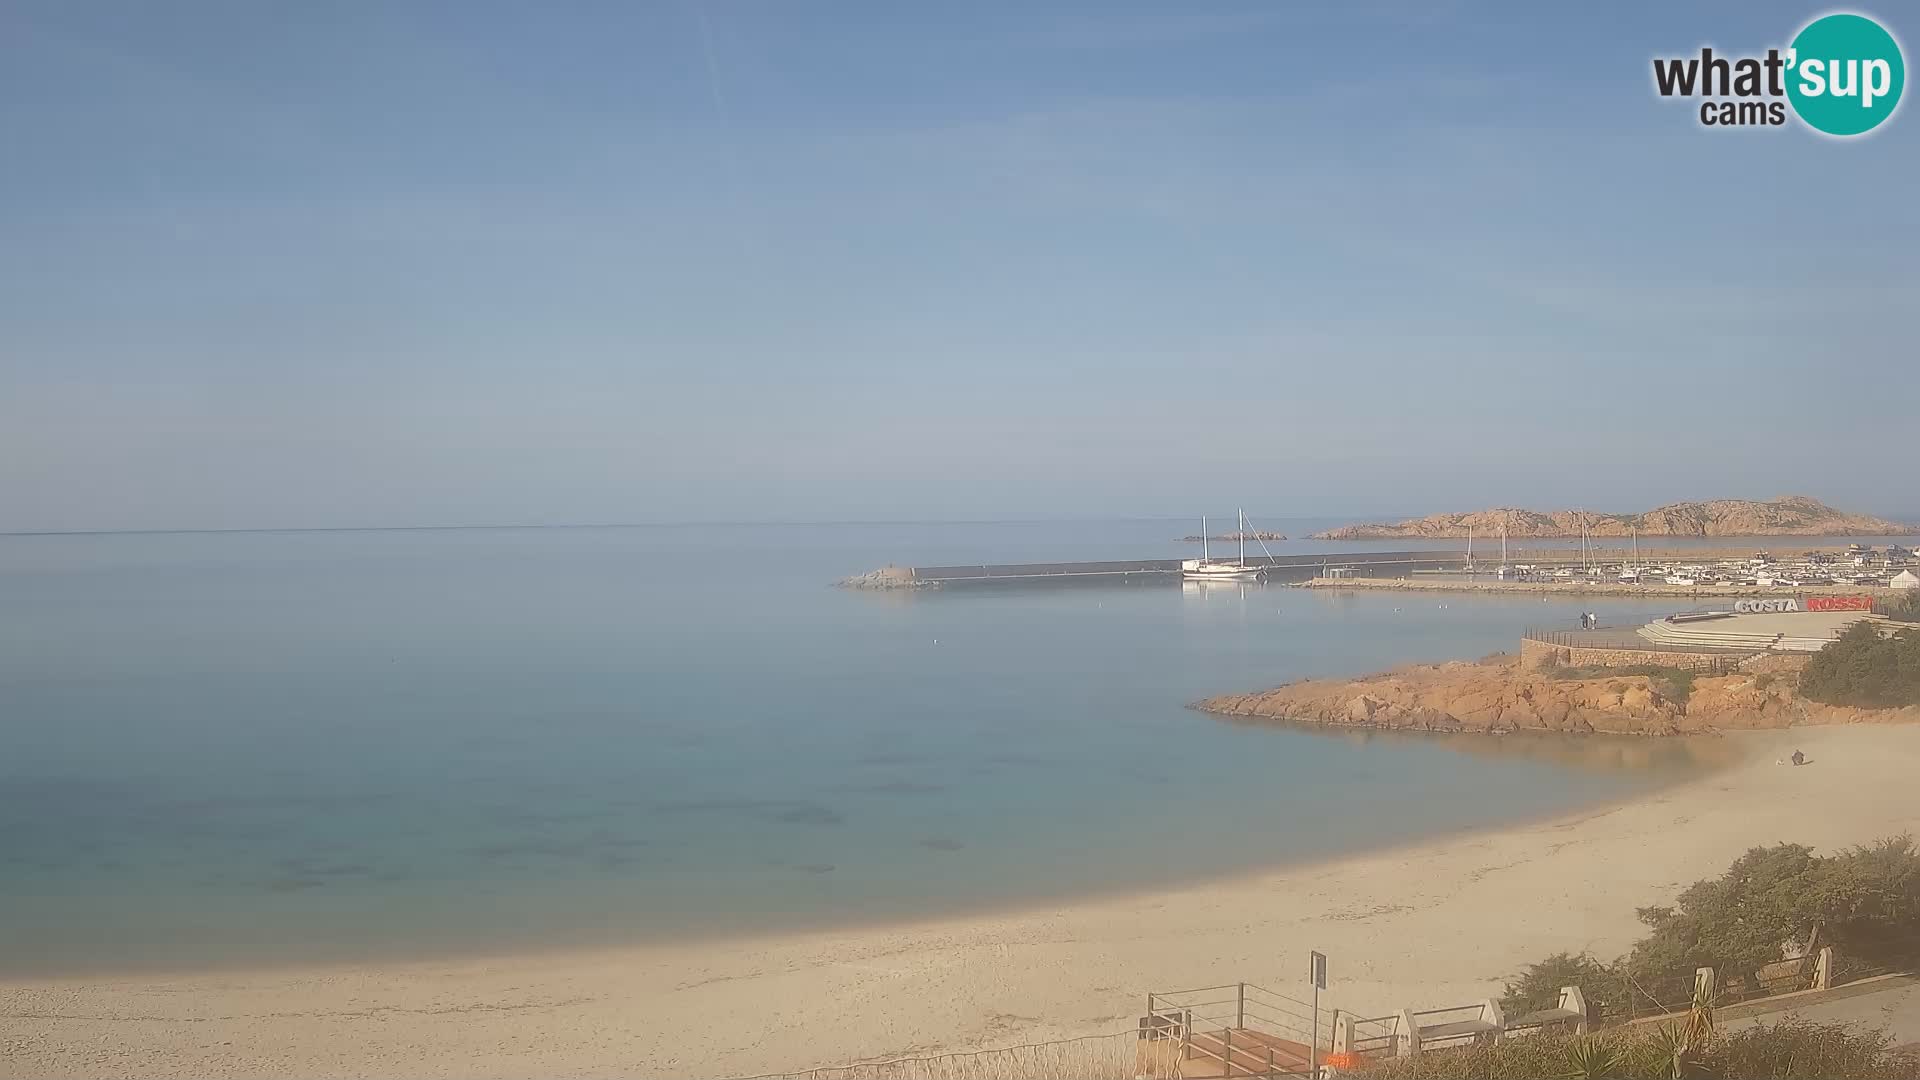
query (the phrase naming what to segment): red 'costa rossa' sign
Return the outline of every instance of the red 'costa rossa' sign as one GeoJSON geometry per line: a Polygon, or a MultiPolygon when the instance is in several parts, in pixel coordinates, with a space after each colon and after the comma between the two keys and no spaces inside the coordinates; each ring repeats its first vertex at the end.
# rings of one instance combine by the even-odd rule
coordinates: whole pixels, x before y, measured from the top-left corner
{"type": "Polygon", "coordinates": [[[1808,596],[1805,601],[1806,611],[1870,611],[1872,607],[1872,598],[1868,596],[1808,596]]]}

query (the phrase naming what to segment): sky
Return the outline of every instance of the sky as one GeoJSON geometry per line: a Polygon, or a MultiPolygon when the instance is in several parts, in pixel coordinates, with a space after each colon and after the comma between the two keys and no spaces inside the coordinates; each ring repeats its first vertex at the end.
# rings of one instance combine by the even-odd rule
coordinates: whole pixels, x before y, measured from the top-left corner
{"type": "MultiPolygon", "coordinates": [[[[680,521],[940,519],[1228,514],[1381,516],[1502,505],[1630,510],[1681,499],[1812,494],[1851,510],[1918,515],[1919,119],[1910,103],[1870,137],[1833,141],[1801,128],[1713,131],[1651,89],[1650,58],[1781,46],[1824,6],[1766,3],[905,3],[844,0],[232,3],[0,1],[0,531],[680,521]]],[[[1882,22],[1920,42],[1920,12],[1887,4],[1882,22]]]]}

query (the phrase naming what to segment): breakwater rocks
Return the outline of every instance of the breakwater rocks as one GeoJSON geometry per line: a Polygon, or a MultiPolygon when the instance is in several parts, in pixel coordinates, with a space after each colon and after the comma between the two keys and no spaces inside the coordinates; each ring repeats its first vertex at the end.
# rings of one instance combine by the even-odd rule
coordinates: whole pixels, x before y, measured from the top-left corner
{"type": "Polygon", "coordinates": [[[898,567],[886,567],[841,580],[835,584],[843,588],[871,590],[893,590],[926,587],[932,583],[917,580],[910,568],[898,567]]]}
{"type": "Polygon", "coordinates": [[[1835,707],[1805,701],[1795,692],[1800,658],[1768,657],[1765,670],[1683,678],[1654,674],[1606,674],[1572,679],[1553,669],[1527,670],[1516,657],[1499,656],[1480,661],[1411,666],[1357,679],[1307,679],[1259,693],[1215,696],[1194,704],[1196,709],[1220,715],[1342,728],[1440,732],[1678,735],[1737,729],[1783,728],[1790,725],[1920,721],[1920,708],[1870,710],[1835,707]]]}

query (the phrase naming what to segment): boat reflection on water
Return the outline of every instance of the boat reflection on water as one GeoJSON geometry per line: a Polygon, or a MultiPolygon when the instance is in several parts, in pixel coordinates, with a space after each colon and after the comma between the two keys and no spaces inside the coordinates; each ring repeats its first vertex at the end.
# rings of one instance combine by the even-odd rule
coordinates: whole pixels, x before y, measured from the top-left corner
{"type": "Polygon", "coordinates": [[[1256,579],[1236,579],[1232,578],[1210,579],[1182,578],[1181,591],[1185,597],[1203,599],[1218,596],[1244,597],[1250,593],[1267,587],[1266,582],[1256,579]]]}
{"type": "Polygon", "coordinates": [[[1535,761],[1588,771],[1609,772],[1681,768],[1692,770],[1722,768],[1737,762],[1744,754],[1737,742],[1718,735],[1649,736],[1624,734],[1565,734],[1549,732],[1484,733],[1408,731],[1333,726],[1273,718],[1215,715],[1216,720],[1243,727],[1274,727],[1340,739],[1355,747],[1418,743],[1483,757],[1535,761]]]}

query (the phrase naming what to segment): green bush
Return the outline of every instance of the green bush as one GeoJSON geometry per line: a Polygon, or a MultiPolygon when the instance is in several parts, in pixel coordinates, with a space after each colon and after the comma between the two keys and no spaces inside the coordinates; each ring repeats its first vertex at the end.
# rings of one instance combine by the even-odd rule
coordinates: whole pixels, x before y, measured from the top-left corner
{"type": "Polygon", "coordinates": [[[1556,1005],[1560,986],[1579,985],[1590,1003],[1607,1016],[1650,1012],[1685,1005],[1697,967],[1714,967],[1724,988],[1736,980],[1754,983],[1761,969],[1782,960],[1782,944],[1792,942],[1811,949],[1830,944],[1848,958],[1883,965],[1907,965],[1920,960],[1920,851],[1910,836],[1900,836],[1823,857],[1804,845],[1785,844],[1750,849],[1718,877],[1697,882],[1680,894],[1675,905],[1642,908],[1636,913],[1649,931],[1626,956],[1608,965],[1586,954],[1557,953],[1525,968],[1506,985],[1502,1008],[1513,1018],[1556,1005]]]}
{"type": "Polygon", "coordinates": [[[1749,850],[1718,878],[1697,882],[1679,896],[1677,907],[1642,908],[1638,913],[1651,932],[1637,944],[1624,962],[1629,974],[1640,980],[1676,981],[1702,966],[1714,967],[1723,977],[1751,976],[1760,968],[1781,960],[1781,944],[1791,941],[1814,947],[1830,943],[1851,957],[1880,961],[1907,960],[1920,936],[1920,853],[1909,835],[1823,857],[1803,845],[1785,844],[1749,850]]]}
{"type": "Polygon", "coordinates": [[[1595,666],[1567,666],[1556,663],[1542,664],[1538,670],[1549,677],[1559,680],[1613,679],[1607,686],[1611,692],[1618,693],[1626,690],[1627,684],[1618,680],[1620,676],[1648,676],[1657,691],[1668,700],[1683,704],[1688,700],[1694,685],[1695,673],[1692,669],[1648,664],[1611,667],[1595,666]]]}
{"type": "Polygon", "coordinates": [[[1528,967],[1505,986],[1500,1006],[1509,1020],[1558,1006],[1561,988],[1572,985],[1580,986],[1592,1004],[1605,1004],[1618,976],[1588,953],[1572,954],[1563,952],[1552,955],[1528,967]]]}
{"type": "Polygon", "coordinates": [[[1378,1080],[1539,1080],[1569,1075],[1569,1053],[1578,1040],[1571,1036],[1541,1034],[1506,1041],[1496,1046],[1470,1047],[1430,1051],[1411,1058],[1381,1060],[1351,1072],[1343,1070],[1342,1074],[1378,1080]]]}
{"type": "Polygon", "coordinates": [[[1920,630],[1904,630],[1892,636],[1881,636],[1870,622],[1858,622],[1812,657],[1800,676],[1800,693],[1809,699],[1832,704],[1876,708],[1920,704],[1920,630]]]}
{"type": "Polygon", "coordinates": [[[1910,622],[1920,622],[1920,589],[1906,591],[1887,605],[1886,613],[1893,619],[1910,622]]]}
{"type": "MultiPolygon", "coordinates": [[[[1536,1080],[1551,1078],[1607,1080],[1671,1080],[1675,1029],[1663,1025],[1610,1029],[1585,1037],[1543,1034],[1512,1038],[1498,1045],[1431,1051],[1414,1058],[1382,1060],[1344,1075],[1381,1080],[1536,1080]]],[[[1907,1080],[1920,1074],[1920,1056],[1912,1050],[1892,1050],[1889,1037],[1840,1025],[1791,1020],[1772,1026],[1757,1026],[1717,1037],[1691,1059],[1686,1075],[1713,1080],[1785,1080],[1803,1078],[1847,1078],[1851,1080],[1907,1080]]]]}
{"type": "Polygon", "coordinates": [[[1717,1040],[1701,1060],[1706,1076],[1758,1080],[1794,1080],[1818,1077],[1848,1078],[1852,1080],[1907,1080],[1920,1075],[1920,1053],[1912,1049],[1893,1050],[1887,1034],[1842,1026],[1789,1019],[1776,1025],[1747,1028],[1717,1040]]]}
{"type": "MultiPolygon", "coordinates": [[[[1557,953],[1529,966],[1507,983],[1501,1006],[1511,1021],[1556,1005],[1562,986],[1577,985],[1605,1017],[1644,1012],[1653,1002],[1679,1010],[1688,1006],[1695,969],[1712,966],[1722,982],[1754,979],[1759,970],[1781,960],[1785,942],[1811,949],[1830,944],[1849,958],[1894,965],[1920,960],[1920,848],[1905,835],[1823,856],[1803,844],[1751,848],[1718,877],[1698,881],[1679,895],[1674,906],[1644,907],[1637,913],[1649,931],[1626,956],[1608,965],[1587,954],[1557,953]]],[[[1584,1038],[1543,1032],[1488,1046],[1436,1050],[1411,1059],[1373,1062],[1356,1074],[1379,1080],[1498,1080],[1547,1077],[1671,1080],[1676,1047],[1688,1037],[1694,1041],[1684,1075],[1731,1080],[1784,1080],[1803,1077],[1843,1077],[1873,1080],[1920,1077],[1920,1052],[1891,1050],[1888,1038],[1842,1026],[1790,1021],[1724,1035],[1685,1034],[1677,1023],[1609,1028],[1584,1038]]]]}

